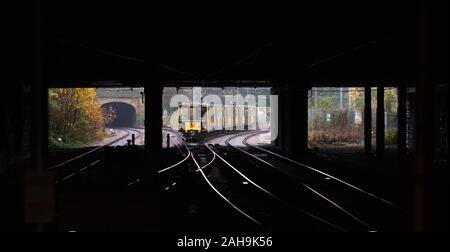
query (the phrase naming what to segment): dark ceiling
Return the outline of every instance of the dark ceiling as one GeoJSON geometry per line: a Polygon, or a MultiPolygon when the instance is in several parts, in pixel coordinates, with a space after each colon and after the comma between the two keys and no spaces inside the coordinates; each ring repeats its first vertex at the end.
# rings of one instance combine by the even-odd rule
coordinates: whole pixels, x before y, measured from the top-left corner
{"type": "MultiPolygon", "coordinates": [[[[179,5],[165,6],[127,1],[92,1],[84,3],[77,1],[52,1],[43,7],[44,29],[49,77],[54,83],[71,83],[84,81],[137,80],[163,81],[170,80],[264,80],[299,82],[312,79],[316,81],[344,81],[415,80],[418,38],[417,25],[421,8],[411,0],[396,4],[391,1],[362,1],[358,3],[337,1],[307,3],[303,1],[290,5],[241,4],[220,3],[205,5],[179,5]]],[[[448,67],[448,2],[437,1],[431,8],[431,21],[433,29],[429,30],[429,40],[433,45],[436,69],[448,67]]],[[[15,7],[23,12],[13,22],[17,27],[11,30],[24,40],[19,44],[23,46],[19,53],[25,59],[36,50],[33,38],[34,8],[15,7]]],[[[18,69],[24,66],[17,60],[18,69]]],[[[446,74],[448,70],[435,70],[446,74]]]]}

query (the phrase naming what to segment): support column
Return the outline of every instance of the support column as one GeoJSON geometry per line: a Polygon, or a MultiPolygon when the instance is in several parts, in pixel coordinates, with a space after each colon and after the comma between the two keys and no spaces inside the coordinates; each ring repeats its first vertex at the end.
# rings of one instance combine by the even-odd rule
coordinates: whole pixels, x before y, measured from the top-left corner
{"type": "Polygon", "coordinates": [[[31,124],[31,144],[32,158],[34,166],[33,168],[39,171],[43,171],[47,166],[48,144],[48,103],[47,95],[48,97],[47,89],[48,71],[46,61],[47,63],[46,33],[45,26],[45,6],[39,1],[35,1],[36,9],[35,37],[36,49],[35,60],[36,58],[35,67],[35,80],[32,86],[32,94],[33,100],[31,124]]]}
{"type": "Polygon", "coordinates": [[[145,173],[147,177],[153,178],[157,171],[161,169],[161,160],[160,160],[162,149],[162,94],[163,88],[161,84],[156,84],[152,83],[145,87],[145,127],[146,131],[145,138],[145,144],[146,160],[147,164],[145,169],[147,170],[145,173]]]}
{"type": "Polygon", "coordinates": [[[286,150],[293,154],[301,154],[307,152],[308,136],[308,91],[306,87],[301,87],[292,85],[288,85],[287,88],[285,110],[287,115],[283,118],[286,124],[285,130],[286,138],[286,150]]]}
{"type": "Polygon", "coordinates": [[[284,106],[285,108],[285,102],[284,89],[279,87],[272,87],[271,91],[271,95],[277,95],[278,97],[278,107],[274,108],[273,104],[271,104],[271,111],[275,110],[273,109],[278,109],[278,116],[277,137],[273,142],[272,140],[272,145],[273,145],[281,149],[284,149],[283,144],[284,146],[283,136],[284,138],[284,129],[283,131],[284,123],[284,119],[285,111],[284,106]]]}
{"type": "Polygon", "coordinates": [[[433,161],[433,151],[434,147],[433,138],[433,130],[434,126],[433,113],[433,96],[434,84],[430,77],[430,29],[431,25],[430,16],[430,12],[431,4],[427,1],[421,1],[419,5],[417,32],[418,39],[417,50],[417,69],[416,100],[416,162],[414,174],[414,217],[413,230],[418,232],[426,230],[427,219],[430,215],[426,213],[428,211],[426,202],[431,201],[430,188],[427,182],[427,178],[432,173],[433,161]]]}
{"type": "Polygon", "coordinates": [[[398,157],[402,157],[406,156],[406,133],[407,129],[406,116],[406,88],[405,84],[400,84],[398,87],[398,107],[397,111],[398,123],[397,144],[398,157]]]}
{"type": "Polygon", "coordinates": [[[30,140],[31,146],[31,165],[23,176],[24,186],[23,196],[24,202],[24,222],[33,225],[34,230],[38,232],[48,231],[49,227],[49,223],[53,222],[55,218],[55,188],[53,175],[47,170],[48,164],[48,94],[47,89],[50,78],[49,73],[49,52],[46,18],[46,5],[44,1],[34,1],[35,13],[35,59],[34,80],[32,84],[32,103],[30,140]]]}
{"type": "Polygon", "coordinates": [[[384,109],[384,89],[383,85],[379,85],[377,88],[377,100],[376,121],[376,153],[377,157],[382,157],[384,156],[385,148],[385,126],[384,109]]]}
{"type": "Polygon", "coordinates": [[[372,155],[372,124],[371,93],[371,86],[366,86],[364,90],[364,142],[364,146],[365,154],[368,155],[372,155]]]}

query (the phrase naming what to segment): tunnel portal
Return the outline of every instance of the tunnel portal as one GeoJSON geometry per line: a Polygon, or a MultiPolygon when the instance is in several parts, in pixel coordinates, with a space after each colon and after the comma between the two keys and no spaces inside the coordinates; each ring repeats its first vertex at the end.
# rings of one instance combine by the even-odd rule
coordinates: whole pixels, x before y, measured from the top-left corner
{"type": "Polygon", "coordinates": [[[115,119],[114,119],[109,123],[105,126],[112,128],[117,127],[135,127],[136,125],[136,109],[131,105],[126,103],[120,102],[111,102],[102,105],[102,109],[105,109],[111,107],[115,112],[115,119]]]}

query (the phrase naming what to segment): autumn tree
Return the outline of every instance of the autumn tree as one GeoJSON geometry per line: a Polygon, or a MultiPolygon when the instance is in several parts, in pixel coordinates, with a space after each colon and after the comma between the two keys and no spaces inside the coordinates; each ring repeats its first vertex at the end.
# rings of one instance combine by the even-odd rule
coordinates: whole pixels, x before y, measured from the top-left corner
{"type": "Polygon", "coordinates": [[[63,143],[71,142],[75,142],[79,144],[86,144],[104,138],[104,127],[109,121],[114,119],[115,112],[110,108],[102,109],[100,105],[96,100],[96,88],[58,88],[56,89],[49,89],[49,125],[50,131],[49,133],[50,141],[60,138],[63,143]]]}

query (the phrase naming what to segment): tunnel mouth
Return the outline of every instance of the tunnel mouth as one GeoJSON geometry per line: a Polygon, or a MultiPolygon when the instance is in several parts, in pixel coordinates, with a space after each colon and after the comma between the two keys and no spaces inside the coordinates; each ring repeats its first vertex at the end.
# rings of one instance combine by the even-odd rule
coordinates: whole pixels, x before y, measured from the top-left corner
{"type": "Polygon", "coordinates": [[[115,117],[109,122],[105,125],[106,127],[111,128],[132,128],[136,127],[136,110],[133,106],[123,102],[109,102],[111,103],[106,103],[101,106],[103,111],[107,111],[111,110],[115,113],[115,117]]]}

